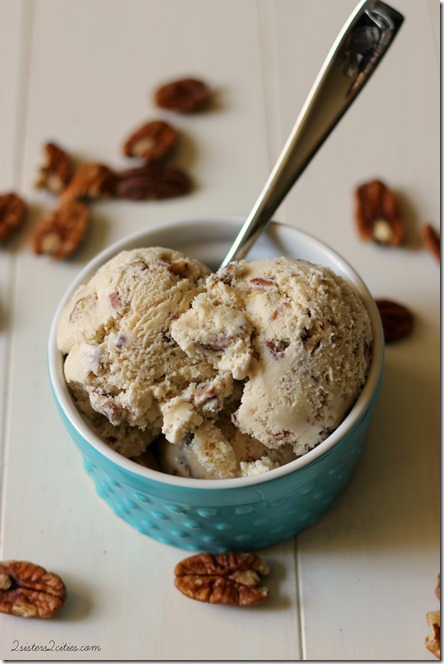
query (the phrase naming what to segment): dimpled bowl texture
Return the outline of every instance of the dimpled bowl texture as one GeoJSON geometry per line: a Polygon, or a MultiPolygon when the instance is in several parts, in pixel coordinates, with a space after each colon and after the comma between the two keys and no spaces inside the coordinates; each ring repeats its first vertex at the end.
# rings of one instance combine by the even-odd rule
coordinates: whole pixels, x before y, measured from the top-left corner
{"type": "Polygon", "coordinates": [[[97,492],[116,514],[142,533],[162,542],[187,550],[220,552],[231,550],[250,550],[267,547],[294,535],[317,521],[335,501],[352,477],[376,403],[382,377],[383,359],[383,337],[377,308],[366,287],[351,267],[333,251],[313,237],[291,227],[273,222],[258,241],[248,256],[249,261],[283,255],[300,258],[329,267],[353,284],[363,297],[371,318],[375,337],[373,358],[367,382],[355,405],[340,426],[322,443],[299,459],[259,476],[226,480],[199,480],[172,476],[140,466],[108,448],[89,428],[76,409],[64,379],[62,354],[56,348],[56,332],[61,313],[76,287],[90,278],[103,263],[122,250],[146,246],[172,247],[201,260],[213,269],[218,267],[242,225],[241,218],[209,217],[204,219],[169,222],[130,236],[116,243],[100,254],[82,270],[61,301],[53,321],[49,343],[49,373],[54,396],[66,428],[83,455],[85,468],[94,481],[97,492]]]}

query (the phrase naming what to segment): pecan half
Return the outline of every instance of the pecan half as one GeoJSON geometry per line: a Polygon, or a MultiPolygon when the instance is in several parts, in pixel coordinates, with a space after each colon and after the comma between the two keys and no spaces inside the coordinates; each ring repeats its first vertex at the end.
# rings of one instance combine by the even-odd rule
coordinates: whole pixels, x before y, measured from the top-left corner
{"type": "Polygon", "coordinates": [[[438,261],[440,261],[440,233],[432,225],[428,224],[424,224],[421,229],[421,235],[424,246],[433,254],[438,261]]]}
{"type": "Polygon", "coordinates": [[[355,198],[356,204],[355,215],[358,233],[363,240],[372,240],[377,243],[385,245],[398,246],[404,242],[406,234],[406,227],[405,222],[399,211],[397,200],[394,193],[380,180],[374,180],[356,187],[355,198]]]}
{"type": "Polygon", "coordinates": [[[48,254],[55,259],[64,259],[71,255],[83,242],[89,226],[90,220],[90,212],[86,205],[77,200],[72,200],[63,204],[57,209],[39,221],[34,230],[32,238],[32,245],[34,253],[39,254],[48,254]]]}
{"type": "Polygon", "coordinates": [[[27,561],[7,561],[0,564],[0,612],[23,617],[49,618],[55,615],[62,607],[66,599],[66,589],[63,581],[58,575],[47,571],[43,567],[27,561]]]}
{"type": "Polygon", "coordinates": [[[184,78],[160,86],[155,92],[154,96],[154,100],[157,106],[173,111],[185,113],[194,112],[203,109],[209,104],[210,98],[210,93],[206,84],[202,80],[191,78],[184,78]]]}
{"type": "Polygon", "coordinates": [[[116,174],[107,166],[100,163],[84,163],[77,169],[68,185],[61,194],[61,202],[64,203],[68,201],[82,199],[92,199],[109,198],[114,195],[116,182],[116,174]]]}
{"type": "Polygon", "coordinates": [[[414,316],[405,306],[391,300],[385,299],[378,299],[376,302],[380,315],[386,343],[390,343],[408,336],[412,330],[414,322],[414,316]]]}
{"type": "Polygon", "coordinates": [[[72,163],[70,158],[64,150],[54,143],[50,142],[45,145],[43,149],[45,161],[40,168],[38,176],[35,182],[35,187],[45,189],[57,195],[67,186],[71,179],[73,171],[72,163]]]}
{"type": "Polygon", "coordinates": [[[178,168],[169,166],[149,165],[150,166],[125,170],[118,175],[118,179],[116,187],[116,195],[120,198],[135,200],[157,200],[184,195],[188,193],[191,189],[191,181],[189,177],[185,172],[178,168]]]}
{"type": "Polygon", "coordinates": [[[27,207],[24,200],[14,193],[13,192],[0,195],[0,243],[4,242],[10,235],[24,223],[27,215],[27,207]]]}
{"type": "Polygon", "coordinates": [[[148,164],[162,159],[171,152],[176,144],[178,135],[176,129],[166,122],[158,120],[147,123],[131,134],[123,146],[123,152],[126,156],[133,157],[138,157],[144,159],[148,164]]]}
{"type": "Polygon", "coordinates": [[[426,647],[436,658],[440,659],[440,609],[435,611],[431,611],[426,614],[427,623],[431,628],[433,634],[426,636],[425,643],[426,647]]]}
{"type": "Polygon", "coordinates": [[[261,581],[269,572],[269,566],[264,560],[254,553],[231,552],[217,554],[203,553],[188,557],[175,566],[175,585],[183,594],[192,599],[204,602],[225,604],[241,606],[252,606],[265,600],[268,595],[268,589],[264,586],[260,586],[261,581]]]}

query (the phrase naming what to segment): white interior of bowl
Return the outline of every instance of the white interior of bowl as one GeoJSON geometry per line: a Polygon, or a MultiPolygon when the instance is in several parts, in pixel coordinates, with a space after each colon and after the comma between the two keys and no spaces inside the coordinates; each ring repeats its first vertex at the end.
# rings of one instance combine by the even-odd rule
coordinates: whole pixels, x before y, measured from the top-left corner
{"type": "Polygon", "coordinates": [[[284,255],[302,259],[331,268],[355,287],[361,295],[367,307],[373,326],[375,339],[372,363],[366,384],[353,408],[337,429],[324,441],[302,457],[283,466],[254,477],[213,480],[206,480],[176,477],[146,468],[124,457],[111,449],[93,433],[76,409],[65,381],[63,371],[63,358],[56,345],[56,334],[60,315],[76,288],[90,278],[102,264],[122,250],[148,246],[161,246],[174,248],[199,259],[215,270],[226,254],[242,224],[243,219],[239,217],[209,217],[167,222],[144,231],[139,231],[115,243],[98,255],[82,270],[66,292],[56,311],[51,328],[49,342],[49,372],[56,398],[73,426],[98,452],[123,468],[144,477],[171,485],[193,488],[218,489],[258,484],[295,471],[310,463],[330,449],[345,436],[364,413],[376,389],[383,359],[383,336],[377,307],[366,286],[351,266],[335,252],[315,238],[290,226],[273,222],[248,254],[248,260],[257,260],[284,255]]]}

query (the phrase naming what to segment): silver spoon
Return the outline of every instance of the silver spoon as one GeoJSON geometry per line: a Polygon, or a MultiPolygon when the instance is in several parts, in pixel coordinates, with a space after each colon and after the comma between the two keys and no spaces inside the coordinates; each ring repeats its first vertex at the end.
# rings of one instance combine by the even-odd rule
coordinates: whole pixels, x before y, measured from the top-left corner
{"type": "Polygon", "coordinates": [[[244,258],[302,172],[371,76],[392,42],[404,19],[400,13],[379,0],[363,0],[358,5],[338,35],[319,73],[282,151],[266,183],[246,221],[221,265],[225,267],[229,262],[244,258]]]}

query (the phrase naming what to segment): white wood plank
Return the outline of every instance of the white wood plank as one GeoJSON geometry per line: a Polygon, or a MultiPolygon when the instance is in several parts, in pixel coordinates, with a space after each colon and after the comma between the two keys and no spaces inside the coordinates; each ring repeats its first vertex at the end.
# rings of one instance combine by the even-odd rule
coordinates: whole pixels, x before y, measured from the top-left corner
{"type": "MultiPolygon", "coordinates": [[[[439,60],[435,49],[440,25],[432,23],[429,9],[439,3],[434,0],[418,3],[413,0],[400,0],[396,5],[404,13],[405,21],[397,38],[375,75],[339,124],[289,195],[276,217],[321,237],[357,265],[366,281],[379,279],[382,284],[386,266],[403,263],[407,255],[373,250],[358,241],[353,226],[353,205],[352,190],[355,185],[372,177],[381,177],[399,193],[412,231],[408,256],[418,248],[416,226],[424,220],[439,223],[439,100],[439,60]],[[374,263],[380,260],[384,261],[384,270],[374,270],[374,263]]],[[[312,10],[307,3],[278,0],[276,7],[276,41],[278,48],[275,57],[279,74],[279,87],[276,119],[281,131],[273,151],[277,155],[293,124],[318,71],[338,30],[355,5],[354,0],[335,0],[331,14],[327,14],[327,3],[315,2],[312,10]],[[297,40],[294,32],[295,26],[300,26],[297,40]]]]}
{"type": "MultiPolygon", "coordinates": [[[[19,140],[20,133],[23,129],[24,116],[23,109],[26,101],[27,75],[26,40],[30,30],[31,12],[20,2],[0,0],[0,114],[2,121],[0,128],[0,141],[2,158],[0,162],[0,194],[19,190],[19,174],[23,156],[23,152],[19,140]]],[[[5,432],[8,421],[10,362],[9,350],[13,334],[14,324],[14,299],[16,258],[21,242],[21,231],[15,234],[0,246],[0,423],[0,442],[1,474],[2,478],[7,467],[7,452],[4,444],[5,432]]]]}
{"type": "MultiPolygon", "coordinates": [[[[439,76],[437,2],[399,1],[395,4],[407,19],[381,68],[315,158],[276,217],[315,234],[339,251],[359,270],[376,297],[389,297],[410,306],[418,322],[411,338],[387,349],[385,379],[376,416],[356,478],[339,503],[321,522],[298,538],[304,659],[314,660],[407,660],[434,659],[424,648],[424,637],[429,632],[424,613],[438,606],[433,590],[440,563],[439,398],[439,269],[433,258],[422,247],[417,229],[426,221],[439,225],[439,76]],[[357,183],[379,176],[397,191],[409,223],[410,237],[407,249],[386,250],[360,242],[354,229],[352,192],[357,183]]],[[[354,6],[353,0],[337,0],[329,17],[321,20],[328,3],[315,3],[317,10],[307,4],[281,0],[275,4],[275,53],[280,89],[272,107],[280,130],[274,148],[277,155],[309,89],[323,57],[342,22],[354,6]]]]}
{"type": "MultiPolygon", "coordinates": [[[[268,169],[259,40],[256,1],[206,3],[201,0],[130,3],[105,0],[81,1],[37,0],[25,141],[26,154],[20,187],[43,208],[49,206],[50,198],[32,191],[31,185],[43,143],[51,137],[85,158],[123,165],[118,149],[127,131],[155,113],[147,94],[159,82],[189,72],[203,77],[220,90],[217,108],[207,114],[177,120],[189,136],[189,146],[179,157],[186,158],[199,186],[187,199],[149,204],[112,203],[95,206],[95,228],[88,246],[71,262],[59,265],[32,255],[25,243],[18,258],[8,445],[9,464],[5,495],[2,558],[30,558],[63,575],[71,596],[65,611],[56,620],[40,623],[26,622],[7,617],[2,622],[2,657],[21,660],[24,654],[12,649],[14,644],[100,646],[100,650],[75,652],[78,659],[210,659],[215,656],[230,659],[293,659],[298,657],[297,600],[292,541],[265,552],[273,566],[272,599],[266,608],[239,613],[188,601],[173,587],[173,567],[185,553],[150,541],[116,518],[97,497],[58,417],[47,380],[46,347],[49,325],[61,293],[84,262],[111,241],[152,222],[195,214],[246,211],[268,169]]],[[[45,651],[45,659],[73,659],[69,649],[45,651]]],[[[41,652],[26,652],[28,659],[41,659],[41,652]]]]}

